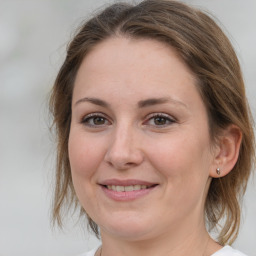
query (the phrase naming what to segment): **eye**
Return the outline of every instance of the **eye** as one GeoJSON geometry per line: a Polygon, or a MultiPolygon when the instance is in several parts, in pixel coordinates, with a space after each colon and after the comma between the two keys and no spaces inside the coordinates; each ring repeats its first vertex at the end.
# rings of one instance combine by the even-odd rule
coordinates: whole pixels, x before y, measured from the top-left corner
{"type": "Polygon", "coordinates": [[[161,127],[166,127],[166,126],[170,125],[175,122],[175,119],[168,115],[169,114],[159,113],[154,113],[156,114],[151,114],[147,120],[146,123],[148,125],[163,128],[161,127]]]}
{"type": "Polygon", "coordinates": [[[94,113],[87,115],[82,119],[81,123],[82,123],[87,126],[91,127],[95,127],[95,128],[109,125],[111,124],[108,120],[103,114],[99,113],[94,113]]]}

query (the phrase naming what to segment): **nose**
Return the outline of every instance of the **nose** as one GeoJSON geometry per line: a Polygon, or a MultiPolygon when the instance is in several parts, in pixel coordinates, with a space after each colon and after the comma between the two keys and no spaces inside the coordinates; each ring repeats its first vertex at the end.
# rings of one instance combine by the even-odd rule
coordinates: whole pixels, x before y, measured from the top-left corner
{"type": "Polygon", "coordinates": [[[131,168],[139,165],[143,162],[144,156],[139,144],[140,144],[140,140],[138,135],[135,131],[130,128],[122,126],[124,127],[119,127],[115,129],[112,134],[108,148],[104,159],[107,163],[113,167],[118,170],[123,170],[131,168]]]}

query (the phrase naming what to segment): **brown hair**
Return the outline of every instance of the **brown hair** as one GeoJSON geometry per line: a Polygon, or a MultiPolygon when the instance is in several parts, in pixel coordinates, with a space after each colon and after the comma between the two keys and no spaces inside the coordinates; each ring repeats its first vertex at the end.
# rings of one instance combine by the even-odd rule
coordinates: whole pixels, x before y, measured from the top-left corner
{"type": "MultiPolygon", "coordinates": [[[[208,112],[210,132],[212,139],[216,139],[220,130],[225,128],[232,123],[239,127],[243,136],[238,160],[232,171],[222,178],[212,179],[205,205],[205,212],[207,224],[210,229],[216,227],[221,219],[224,219],[224,223],[220,230],[218,240],[220,244],[232,243],[238,235],[240,220],[240,208],[239,200],[245,191],[250,173],[255,159],[255,143],[252,118],[246,98],[244,84],[238,60],[230,42],[216,23],[207,15],[201,11],[190,7],[178,1],[158,0],[146,0],[136,5],[121,3],[113,4],[92,18],[83,25],[69,45],[66,58],[57,76],[51,96],[50,107],[53,114],[57,135],[58,146],[57,151],[56,181],[53,211],[53,220],[62,226],[62,210],[67,206],[78,205],[72,182],[68,153],[68,144],[71,116],[71,106],[73,86],[77,71],[84,57],[97,44],[110,37],[121,36],[135,38],[145,38],[157,40],[166,44],[175,49],[198,79],[198,88],[208,112]]],[[[90,228],[98,235],[98,227],[88,215],[90,228]]],[[[82,207],[80,212],[85,213],[82,207]]]]}

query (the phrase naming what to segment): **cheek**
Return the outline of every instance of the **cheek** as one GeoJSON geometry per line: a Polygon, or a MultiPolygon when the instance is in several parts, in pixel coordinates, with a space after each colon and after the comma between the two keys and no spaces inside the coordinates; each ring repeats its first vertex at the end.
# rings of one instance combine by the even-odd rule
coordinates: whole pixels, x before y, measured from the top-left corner
{"type": "Polygon", "coordinates": [[[101,146],[99,145],[100,141],[96,141],[89,138],[78,132],[74,133],[71,131],[69,138],[68,151],[69,149],[69,158],[71,169],[72,180],[76,194],[83,208],[87,210],[91,208],[91,198],[95,198],[95,193],[94,189],[97,182],[97,171],[102,160],[103,155],[103,151],[101,146]]]}
{"type": "Polygon", "coordinates": [[[150,149],[150,158],[151,163],[160,174],[166,179],[170,180],[171,184],[177,183],[178,185],[187,186],[198,186],[201,181],[201,183],[206,182],[208,177],[211,160],[208,137],[203,138],[199,136],[191,136],[179,134],[179,135],[168,138],[162,141],[160,139],[156,142],[152,143],[152,147],[150,149]]]}
{"type": "Polygon", "coordinates": [[[184,216],[184,214],[188,214],[193,209],[201,209],[198,211],[202,211],[205,199],[208,189],[209,165],[210,161],[207,143],[201,143],[200,139],[196,140],[192,139],[181,139],[177,136],[172,139],[172,143],[154,143],[150,154],[151,163],[157,171],[164,182],[166,199],[166,205],[170,205],[174,206],[166,209],[166,214],[170,216],[179,212],[178,216],[184,216]]]}
{"type": "Polygon", "coordinates": [[[90,177],[94,173],[98,166],[102,157],[101,149],[99,145],[94,142],[96,141],[91,141],[90,138],[87,138],[71,132],[69,138],[68,149],[72,175],[75,176],[86,177],[90,177]]]}
{"type": "Polygon", "coordinates": [[[100,164],[102,160],[103,153],[101,152],[103,151],[101,146],[93,140],[93,141],[85,137],[84,134],[72,132],[72,129],[69,137],[68,150],[69,154],[69,158],[71,169],[72,180],[76,194],[81,204],[88,214],[90,215],[90,209],[94,206],[92,203],[91,198],[95,198],[95,188],[97,177],[97,171],[100,164]]]}

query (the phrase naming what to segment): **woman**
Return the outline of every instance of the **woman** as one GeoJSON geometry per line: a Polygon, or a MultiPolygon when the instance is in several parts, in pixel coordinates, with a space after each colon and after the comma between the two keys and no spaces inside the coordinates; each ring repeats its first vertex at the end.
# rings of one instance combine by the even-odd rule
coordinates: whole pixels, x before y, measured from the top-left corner
{"type": "Polygon", "coordinates": [[[240,219],[239,199],[245,190],[255,155],[254,137],[250,112],[246,99],[243,81],[238,61],[230,42],[213,20],[202,12],[179,2],[162,0],[146,0],[137,5],[118,3],[111,6],[85,23],[68,47],[67,56],[56,79],[51,98],[51,105],[58,138],[56,185],[53,218],[60,225],[62,224],[61,213],[65,206],[81,207],[81,214],[86,214],[91,228],[97,236],[101,236],[102,246],[84,255],[108,256],[125,255],[191,255],[215,255],[244,255],[225,244],[231,244],[238,235],[240,219]],[[207,233],[218,227],[219,235],[215,240],[207,233]]]}

